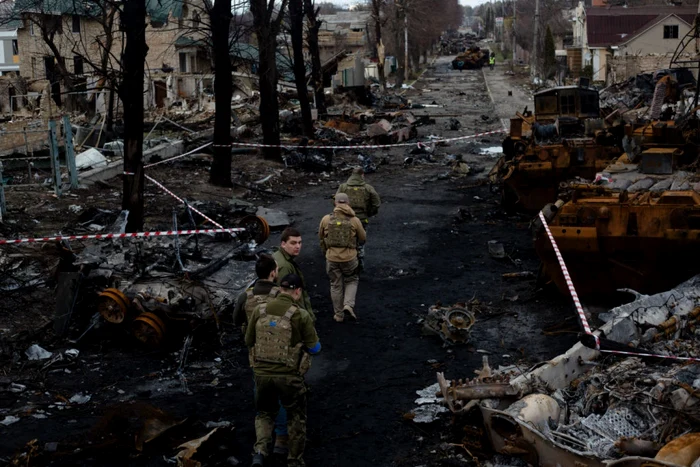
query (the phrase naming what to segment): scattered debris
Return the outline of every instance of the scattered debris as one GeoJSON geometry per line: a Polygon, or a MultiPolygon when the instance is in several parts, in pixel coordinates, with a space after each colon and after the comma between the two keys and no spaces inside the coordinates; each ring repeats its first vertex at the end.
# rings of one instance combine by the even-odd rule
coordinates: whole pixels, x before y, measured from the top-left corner
{"type": "MultiPolygon", "coordinates": [[[[486,371],[487,361],[475,380],[447,381],[440,372],[438,380],[444,401],[452,412],[465,412],[479,408],[493,448],[498,452],[519,457],[531,464],[548,465],[550,459],[564,465],[582,465],[639,455],[644,461],[661,460],[688,466],[700,456],[696,452],[682,462],[676,453],[697,442],[698,421],[696,414],[700,407],[697,390],[700,385],[700,366],[682,361],[636,356],[608,356],[578,343],[564,354],[524,374],[515,366],[486,371]]],[[[698,319],[700,315],[700,275],[671,290],[653,296],[641,296],[633,302],[612,309],[606,316],[608,321],[599,331],[602,338],[617,340],[623,349],[655,355],[697,356],[700,352],[697,345],[698,319]]]]}
{"type": "Polygon", "coordinates": [[[46,350],[37,344],[34,344],[26,350],[25,354],[30,361],[43,360],[50,359],[53,355],[53,353],[46,350]]]}
{"type": "Polygon", "coordinates": [[[475,315],[470,309],[471,303],[469,304],[457,304],[451,307],[444,307],[439,305],[431,306],[428,311],[428,315],[423,323],[424,332],[436,334],[442,338],[445,346],[466,343],[469,341],[471,329],[476,320],[475,315]]]}

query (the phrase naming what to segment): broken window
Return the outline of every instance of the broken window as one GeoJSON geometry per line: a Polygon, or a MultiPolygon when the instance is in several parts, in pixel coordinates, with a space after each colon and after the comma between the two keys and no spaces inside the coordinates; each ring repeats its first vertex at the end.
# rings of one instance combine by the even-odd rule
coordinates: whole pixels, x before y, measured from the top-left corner
{"type": "Polygon", "coordinates": [[[43,27],[46,29],[47,34],[51,35],[55,33],[62,34],[63,30],[63,25],[61,16],[53,15],[43,15],[42,22],[43,27]]]}
{"type": "Polygon", "coordinates": [[[193,15],[192,23],[193,27],[193,29],[195,29],[199,28],[200,24],[200,17],[198,13],[196,11],[193,15]]]}
{"type": "Polygon", "coordinates": [[[12,40],[12,54],[15,55],[19,55],[18,48],[18,40],[12,40]]]}
{"type": "Polygon", "coordinates": [[[598,114],[599,112],[598,98],[597,94],[591,93],[581,93],[581,114],[598,114]]]}
{"type": "Polygon", "coordinates": [[[185,24],[184,20],[185,20],[188,14],[188,9],[186,5],[183,5],[181,14],[178,18],[178,27],[179,29],[183,29],[185,24]]]}
{"type": "Polygon", "coordinates": [[[187,54],[185,53],[179,53],[179,71],[183,73],[187,72],[187,54]]]}
{"type": "Polygon", "coordinates": [[[677,25],[665,25],[664,28],[664,39],[677,39],[679,36],[679,26],[677,25]]]}
{"type": "Polygon", "coordinates": [[[572,115],[576,114],[575,97],[574,95],[562,95],[560,99],[561,103],[561,115],[572,115]]]}
{"type": "Polygon", "coordinates": [[[553,114],[557,113],[558,109],[557,102],[557,97],[553,95],[546,96],[540,96],[535,98],[535,114],[553,114]]]}
{"type": "Polygon", "coordinates": [[[73,57],[73,61],[74,73],[76,75],[80,75],[84,74],[83,58],[77,55],[73,57]]]}
{"type": "Polygon", "coordinates": [[[81,31],[81,27],[80,16],[76,15],[72,15],[72,32],[75,33],[80,33],[81,31]]]}
{"type": "Polygon", "coordinates": [[[34,36],[35,35],[34,28],[34,22],[30,20],[29,21],[29,26],[30,36],[34,36]]]}

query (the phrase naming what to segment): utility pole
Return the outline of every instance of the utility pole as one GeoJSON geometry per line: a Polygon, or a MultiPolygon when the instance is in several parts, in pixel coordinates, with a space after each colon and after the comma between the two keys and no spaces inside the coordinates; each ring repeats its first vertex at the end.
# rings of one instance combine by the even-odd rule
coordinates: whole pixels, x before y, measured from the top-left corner
{"type": "Polygon", "coordinates": [[[405,51],[404,49],[405,54],[404,79],[408,83],[409,75],[409,63],[408,40],[408,19],[406,5],[406,1],[404,0],[404,33],[405,51]]]}
{"type": "Polygon", "coordinates": [[[516,59],[516,23],[517,1],[513,0],[513,10],[512,33],[512,66],[511,64],[512,70],[510,71],[514,71],[516,59]]]}
{"type": "Polygon", "coordinates": [[[534,32],[532,51],[531,64],[531,77],[536,78],[539,76],[538,71],[538,51],[539,39],[538,35],[539,23],[539,12],[540,0],[535,0],[534,32]]]}

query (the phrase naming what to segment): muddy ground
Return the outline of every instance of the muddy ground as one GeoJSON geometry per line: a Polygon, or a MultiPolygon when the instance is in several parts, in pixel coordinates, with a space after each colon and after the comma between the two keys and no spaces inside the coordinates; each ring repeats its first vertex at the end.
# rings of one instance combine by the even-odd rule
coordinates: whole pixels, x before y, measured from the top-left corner
{"type": "MultiPolygon", "coordinates": [[[[452,417],[445,415],[431,424],[415,424],[408,413],[415,407],[416,391],[435,383],[435,371],[444,371],[448,378],[471,378],[487,353],[491,366],[516,363],[524,369],[563,352],[576,340],[574,315],[568,299],[536,290],[534,280],[502,279],[503,272],[537,271],[538,263],[529,233],[527,217],[507,217],[484,178],[496,158],[480,150],[500,145],[499,135],[437,149],[430,163],[414,156],[414,164],[403,164],[408,152],[402,149],[374,154],[385,162],[366,178],[382,196],[382,208],[368,231],[366,272],[362,275],[356,310],[360,320],[339,324],[333,321],[323,258],[315,235],[319,221],[331,208],[330,196],[348,172],[342,170],[356,162],[357,152],[338,153],[333,173],[312,175],[242,156],[235,161],[234,178],[256,180],[276,171],[277,175],[264,188],[294,196],[286,198],[212,187],[206,183],[208,161],[200,158],[157,167],[149,174],[186,198],[225,206],[232,194],[252,202],[287,211],[305,239],[300,259],[318,315],[317,328],[324,348],[307,377],[311,390],[309,396],[307,466],[380,466],[457,465],[468,463],[464,450],[446,445],[462,441],[461,425],[449,426],[452,417]],[[464,302],[476,297],[483,305],[468,345],[445,348],[439,337],[422,335],[420,321],[431,304],[464,302]],[[479,173],[462,177],[451,176],[448,155],[460,154],[479,173]],[[502,241],[509,257],[495,260],[488,254],[487,241],[502,241]]],[[[254,437],[251,375],[241,336],[225,315],[218,333],[212,322],[196,330],[185,370],[189,393],[184,392],[176,371],[180,360],[177,346],[163,351],[146,350],[131,340],[98,329],[76,346],[51,334],[51,283],[14,296],[2,319],[2,387],[13,381],[27,386],[23,392],[0,391],[0,406],[5,414],[18,414],[19,422],[0,428],[0,458],[8,461],[34,438],[39,452],[30,465],[169,465],[178,444],[211,431],[206,422],[229,421],[234,429],[221,428],[202,454],[211,465],[248,465],[254,437]],[[134,448],[135,432],[159,409],[182,424],[137,452],[134,448]],[[77,346],[81,356],[43,368],[41,363],[27,362],[23,350],[35,342],[53,351],[77,346]],[[76,393],[92,395],[86,404],[61,404],[76,393]],[[46,443],[58,442],[54,453],[44,451],[46,443]]],[[[446,130],[447,116],[418,131],[422,137],[432,134],[450,137],[500,129],[503,110],[495,109],[487,92],[482,71],[451,71],[448,58],[441,58],[406,95],[414,102],[444,104],[443,112],[460,114],[461,131],[446,130]]],[[[72,204],[118,210],[120,183],[118,178],[57,200],[48,193],[8,193],[11,223],[3,225],[2,236],[68,232],[78,216],[66,209],[72,204]]],[[[168,227],[174,201],[149,184],[147,188],[147,227],[168,227]]],[[[495,101],[502,98],[512,84],[505,78],[489,82],[495,101]]],[[[263,246],[269,248],[279,243],[278,231],[263,246]]],[[[515,104],[521,111],[525,93],[515,104]]],[[[276,458],[271,465],[285,465],[276,458]]],[[[83,331],[75,327],[72,337],[83,331]]]]}

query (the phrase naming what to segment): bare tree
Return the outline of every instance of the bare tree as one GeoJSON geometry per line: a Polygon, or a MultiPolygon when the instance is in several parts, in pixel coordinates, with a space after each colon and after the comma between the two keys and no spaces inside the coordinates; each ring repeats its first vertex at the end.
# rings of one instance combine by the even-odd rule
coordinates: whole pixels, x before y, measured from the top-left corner
{"type": "Polygon", "coordinates": [[[282,0],[276,9],[274,0],[251,0],[251,11],[254,21],[254,29],[257,34],[259,58],[259,69],[260,113],[263,132],[263,144],[274,146],[265,148],[264,155],[266,159],[281,160],[281,153],[279,147],[280,142],[279,109],[277,94],[278,71],[277,70],[275,53],[277,36],[280,30],[282,20],[287,4],[287,0],[282,0]]]}
{"type": "Polygon", "coordinates": [[[319,18],[320,7],[317,8],[313,0],[304,0],[304,7],[307,20],[307,43],[311,58],[311,73],[316,103],[316,107],[319,114],[324,114],[328,111],[326,107],[319,45],[319,32],[322,22],[319,18]]]}
{"type": "Polygon", "coordinates": [[[122,209],[130,211],[126,228],[128,232],[136,232],[142,230],[144,209],[143,196],[144,178],[143,155],[143,129],[144,111],[143,96],[145,61],[148,50],[145,39],[146,19],[146,0],[124,0],[121,18],[121,27],[126,39],[125,50],[123,58],[124,67],[122,80],[119,85],[118,92],[124,106],[124,145],[125,149],[122,209]]]}
{"type": "Polygon", "coordinates": [[[211,31],[215,72],[214,92],[216,97],[215,108],[214,143],[214,157],[210,173],[210,183],[219,186],[232,186],[231,173],[232,158],[231,153],[231,102],[233,91],[231,75],[232,71],[229,42],[229,33],[232,16],[232,0],[216,0],[210,14],[211,31]]]}
{"type": "Polygon", "coordinates": [[[304,42],[303,38],[304,30],[304,13],[303,0],[289,0],[290,28],[293,53],[293,68],[298,97],[300,105],[302,120],[302,127],[304,136],[312,139],[314,135],[314,131],[309,100],[308,95],[306,77],[306,69],[303,48],[304,42]]]}

